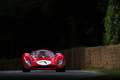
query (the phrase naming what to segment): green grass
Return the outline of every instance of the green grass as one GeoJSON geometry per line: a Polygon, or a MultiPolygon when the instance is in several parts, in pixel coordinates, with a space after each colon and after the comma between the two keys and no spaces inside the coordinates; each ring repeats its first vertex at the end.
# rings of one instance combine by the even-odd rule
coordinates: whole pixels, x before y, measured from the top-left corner
{"type": "Polygon", "coordinates": [[[112,69],[98,68],[88,68],[84,70],[93,71],[102,72],[106,72],[108,74],[103,76],[92,77],[81,79],[82,80],[120,80],[120,68],[112,69]]]}

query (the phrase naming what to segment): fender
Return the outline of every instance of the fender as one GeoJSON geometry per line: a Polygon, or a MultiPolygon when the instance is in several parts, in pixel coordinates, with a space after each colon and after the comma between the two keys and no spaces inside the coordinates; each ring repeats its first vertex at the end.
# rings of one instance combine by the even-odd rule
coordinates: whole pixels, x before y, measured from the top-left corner
{"type": "MultiPolygon", "coordinates": [[[[25,60],[29,60],[32,61],[32,58],[30,57],[30,53],[25,53],[22,55],[23,63],[26,64],[25,61],[25,60]]],[[[27,67],[25,64],[24,67],[27,67]]]]}
{"type": "Polygon", "coordinates": [[[56,53],[56,62],[60,59],[64,60],[63,61],[63,63],[61,67],[65,66],[65,62],[66,62],[65,58],[62,53],[56,53]]]}

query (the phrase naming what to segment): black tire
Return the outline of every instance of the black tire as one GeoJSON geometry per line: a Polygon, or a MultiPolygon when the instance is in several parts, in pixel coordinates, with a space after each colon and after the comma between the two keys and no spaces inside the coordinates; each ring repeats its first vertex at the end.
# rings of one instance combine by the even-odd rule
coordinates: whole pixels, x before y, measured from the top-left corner
{"type": "Polygon", "coordinates": [[[56,72],[65,72],[65,66],[61,69],[56,70],[56,72]]]}
{"type": "Polygon", "coordinates": [[[30,69],[26,69],[24,66],[23,62],[23,58],[22,60],[22,72],[30,72],[30,69]]]}
{"type": "Polygon", "coordinates": [[[26,69],[23,64],[22,72],[30,72],[30,69],[26,69]]]}

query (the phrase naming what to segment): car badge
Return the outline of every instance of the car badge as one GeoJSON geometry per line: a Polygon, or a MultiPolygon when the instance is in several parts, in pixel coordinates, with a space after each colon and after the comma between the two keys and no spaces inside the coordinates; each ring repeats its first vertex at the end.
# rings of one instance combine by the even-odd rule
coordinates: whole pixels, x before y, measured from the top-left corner
{"type": "Polygon", "coordinates": [[[37,61],[37,64],[42,65],[47,65],[51,64],[51,61],[45,60],[41,60],[37,61]]]}

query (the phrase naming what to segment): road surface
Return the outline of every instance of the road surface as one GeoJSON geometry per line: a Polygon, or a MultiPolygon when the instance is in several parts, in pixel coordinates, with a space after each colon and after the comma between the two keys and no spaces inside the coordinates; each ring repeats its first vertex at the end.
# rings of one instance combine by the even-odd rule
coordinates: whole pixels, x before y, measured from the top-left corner
{"type": "Polygon", "coordinates": [[[81,79],[87,77],[92,77],[96,76],[105,75],[106,73],[91,72],[89,71],[73,70],[66,70],[66,72],[56,72],[53,70],[31,70],[31,72],[27,72],[23,73],[23,72],[19,70],[17,71],[0,71],[0,80],[37,80],[35,79],[40,80],[70,80],[81,79]]]}

